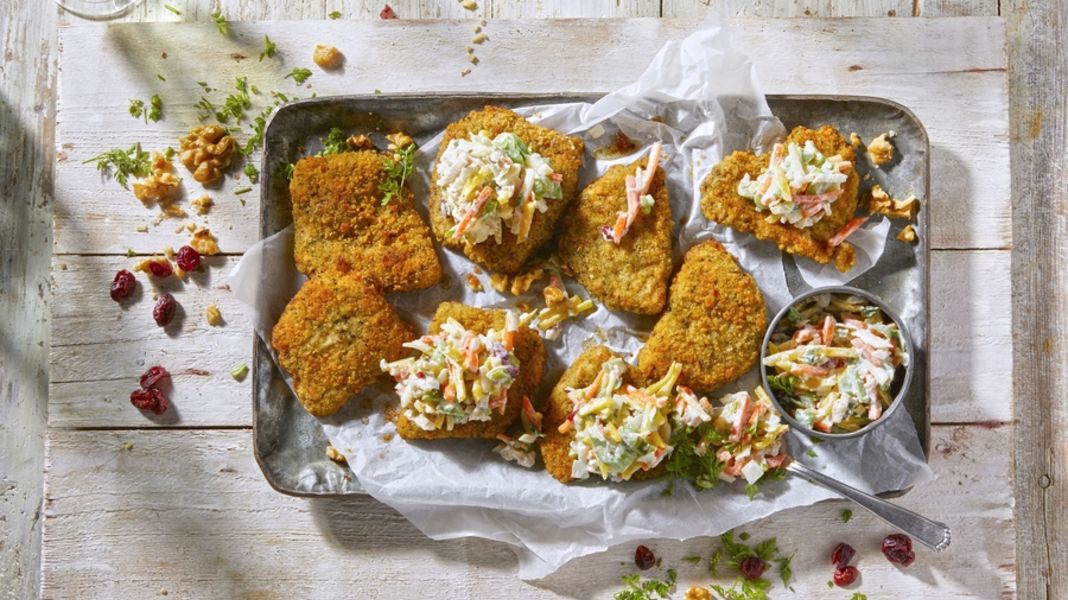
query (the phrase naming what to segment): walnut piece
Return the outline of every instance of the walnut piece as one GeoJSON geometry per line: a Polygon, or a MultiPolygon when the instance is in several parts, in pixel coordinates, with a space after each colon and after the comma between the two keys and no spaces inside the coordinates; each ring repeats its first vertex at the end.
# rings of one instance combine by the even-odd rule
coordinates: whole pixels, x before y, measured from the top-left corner
{"type": "Polygon", "coordinates": [[[204,256],[209,256],[217,254],[219,250],[216,239],[207,227],[195,229],[189,245],[200,254],[204,256]]]}
{"type": "Polygon", "coordinates": [[[192,204],[198,215],[207,215],[213,205],[213,200],[206,194],[193,200],[192,204]]]}
{"type": "Polygon", "coordinates": [[[229,167],[236,144],[234,138],[228,134],[225,128],[217,124],[195,126],[186,137],[180,139],[180,159],[183,165],[192,173],[195,180],[201,183],[210,183],[221,178],[225,169],[229,167]]]}
{"type": "Polygon", "coordinates": [[[711,591],[707,588],[695,586],[688,589],[685,593],[684,600],[712,600],[711,591]]]}
{"type": "Polygon", "coordinates": [[[346,139],[347,146],[354,150],[374,150],[374,145],[373,140],[367,135],[363,134],[355,135],[355,134],[346,139]]]}
{"type": "Polygon", "coordinates": [[[343,454],[331,445],[327,445],[325,452],[327,457],[334,462],[342,465],[346,464],[346,460],[343,454]]]}
{"type": "Polygon", "coordinates": [[[181,179],[176,175],[172,164],[165,156],[159,153],[154,153],[151,168],[151,174],[143,179],[133,184],[133,194],[147,207],[158,204],[166,211],[172,204],[173,199],[178,192],[181,179]]]}
{"type": "Polygon", "coordinates": [[[897,236],[897,239],[903,242],[910,243],[916,243],[918,238],[914,226],[910,224],[901,230],[897,236]]]}
{"type": "Polygon", "coordinates": [[[871,162],[874,166],[878,167],[889,162],[893,159],[894,152],[894,148],[889,140],[895,136],[895,132],[891,130],[878,136],[869,143],[867,149],[867,154],[871,162]]]}
{"type": "Polygon", "coordinates": [[[389,143],[388,150],[393,151],[400,150],[410,145],[415,142],[410,136],[402,132],[397,132],[386,135],[386,137],[389,143]]]}
{"type": "Polygon", "coordinates": [[[315,44],[313,52],[313,61],[321,68],[325,70],[332,70],[338,68],[343,61],[343,56],[336,47],[323,44],[315,44]]]}
{"type": "Polygon", "coordinates": [[[919,207],[919,201],[913,194],[902,200],[892,198],[878,185],[874,185],[869,193],[868,202],[868,211],[873,214],[882,214],[892,218],[911,220],[914,216],[919,207]]]}

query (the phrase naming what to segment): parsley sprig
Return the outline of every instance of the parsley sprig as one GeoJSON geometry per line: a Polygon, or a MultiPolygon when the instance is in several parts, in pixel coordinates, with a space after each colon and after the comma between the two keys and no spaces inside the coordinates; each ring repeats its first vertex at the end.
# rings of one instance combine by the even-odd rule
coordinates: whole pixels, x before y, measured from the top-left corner
{"type": "Polygon", "coordinates": [[[417,147],[414,142],[402,148],[395,150],[392,157],[388,156],[383,156],[383,167],[388,178],[379,185],[379,190],[384,194],[380,202],[384,207],[395,197],[401,197],[405,181],[414,170],[414,157],[417,147]]]}
{"type": "Polygon", "coordinates": [[[270,40],[270,39],[266,34],[264,37],[264,50],[260,53],[259,57],[259,61],[262,62],[265,58],[269,58],[274,56],[276,52],[276,44],[270,40]]]}
{"type": "MultiPolygon", "coordinates": [[[[743,561],[752,556],[759,557],[767,563],[776,565],[778,574],[785,588],[789,588],[793,577],[791,564],[793,555],[783,555],[778,548],[776,538],[769,538],[758,543],[751,547],[741,541],[735,539],[733,531],[728,531],[720,536],[720,545],[709,558],[709,572],[714,576],[719,576],[718,569],[721,563],[725,561],[732,571],[740,572],[740,567],[743,561]]],[[[774,586],[771,581],[762,577],[755,580],[750,580],[740,574],[729,587],[716,584],[709,586],[725,600],[768,600],[768,591],[774,586]]],[[[739,536],[742,541],[749,538],[744,533],[739,536]]]]}
{"type": "Polygon", "coordinates": [[[224,15],[222,14],[221,9],[217,9],[215,12],[211,13],[211,17],[221,35],[228,36],[229,33],[228,22],[224,15]]]}
{"type": "Polygon", "coordinates": [[[676,570],[668,569],[666,580],[650,579],[642,580],[638,574],[626,575],[622,577],[622,582],[626,587],[614,595],[614,600],[644,600],[665,599],[669,598],[671,593],[675,591],[677,576],[676,570]]]}
{"type": "Polygon", "coordinates": [[[140,143],[136,143],[126,150],[118,149],[112,149],[83,161],[83,164],[95,163],[97,169],[106,177],[112,177],[124,188],[128,189],[128,180],[129,176],[143,177],[147,176],[151,169],[151,163],[149,153],[141,148],[140,143]]]}
{"type": "Polygon", "coordinates": [[[300,67],[295,67],[291,72],[284,76],[284,78],[292,78],[297,85],[301,85],[313,74],[309,69],[300,67]]]}
{"type": "Polygon", "coordinates": [[[341,128],[333,127],[322,141],[323,148],[316,156],[328,156],[341,153],[348,150],[345,133],[341,128]]]}

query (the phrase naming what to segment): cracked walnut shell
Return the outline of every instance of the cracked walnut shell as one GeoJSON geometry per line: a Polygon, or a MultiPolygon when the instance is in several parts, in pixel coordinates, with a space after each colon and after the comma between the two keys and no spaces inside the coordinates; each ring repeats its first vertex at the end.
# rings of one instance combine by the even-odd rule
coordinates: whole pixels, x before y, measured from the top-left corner
{"type": "Polygon", "coordinates": [[[224,170],[229,167],[235,146],[235,140],[224,127],[216,124],[195,126],[186,137],[180,139],[180,159],[184,166],[192,173],[195,180],[201,183],[210,183],[221,178],[224,170]]]}

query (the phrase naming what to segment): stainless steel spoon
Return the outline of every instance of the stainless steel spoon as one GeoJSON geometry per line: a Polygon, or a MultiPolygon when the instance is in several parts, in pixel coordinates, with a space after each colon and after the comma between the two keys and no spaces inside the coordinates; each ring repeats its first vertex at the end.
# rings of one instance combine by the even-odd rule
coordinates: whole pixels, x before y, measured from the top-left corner
{"type": "Polygon", "coordinates": [[[841,482],[808,467],[796,461],[792,461],[787,465],[786,470],[815,484],[830,490],[866,509],[889,524],[907,534],[924,545],[936,551],[942,551],[950,545],[951,531],[947,525],[930,519],[841,482]]]}

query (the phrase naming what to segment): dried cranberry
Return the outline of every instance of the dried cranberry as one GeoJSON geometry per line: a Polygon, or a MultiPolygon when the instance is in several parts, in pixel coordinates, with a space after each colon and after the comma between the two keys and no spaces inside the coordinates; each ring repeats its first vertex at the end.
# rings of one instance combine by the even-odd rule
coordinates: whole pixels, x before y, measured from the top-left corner
{"type": "Polygon", "coordinates": [[[165,278],[170,276],[173,274],[173,270],[169,261],[163,260],[153,260],[148,263],[148,268],[152,275],[161,278],[165,278]]]}
{"type": "Polygon", "coordinates": [[[153,317],[158,326],[163,327],[167,326],[172,321],[176,311],[177,303],[170,293],[165,293],[159,297],[153,309],[153,317]]]}
{"type": "Polygon", "coordinates": [[[850,545],[843,543],[839,543],[832,552],[831,559],[836,568],[840,569],[848,565],[854,556],[856,551],[850,545]]]}
{"type": "Polygon", "coordinates": [[[162,414],[167,411],[168,406],[166,398],[159,389],[148,389],[140,388],[132,392],[130,396],[131,404],[141,410],[149,411],[158,415],[162,414]]]}
{"type": "Polygon", "coordinates": [[[766,562],[757,556],[749,556],[743,560],[739,566],[740,570],[746,579],[753,580],[759,579],[763,573],[766,567],[766,562]]]}
{"type": "Polygon", "coordinates": [[[646,570],[652,568],[656,562],[656,558],[653,552],[647,547],[643,545],[639,545],[636,549],[635,554],[634,561],[637,567],[641,570],[646,570]]]}
{"type": "Polygon", "coordinates": [[[117,272],[111,285],[110,294],[112,299],[117,302],[121,302],[129,298],[133,294],[136,287],[136,279],[130,271],[124,269],[117,272]]]}
{"type": "Polygon", "coordinates": [[[904,567],[911,565],[915,558],[910,537],[904,534],[891,534],[884,538],[881,549],[885,557],[892,563],[899,564],[904,567]]]}
{"type": "Polygon", "coordinates": [[[178,266],[185,271],[189,272],[197,270],[201,263],[201,255],[195,249],[187,245],[182,247],[177,251],[176,260],[178,266]]]}
{"type": "Polygon", "coordinates": [[[833,576],[833,580],[834,584],[840,587],[848,586],[854,582],[859,575],[859,570],[853,566],[845,566],[836,570],[833,576]]]}
{"type": "Polygon", "coordinates": [[[397,15],[389,4],[385,4],[379,14],[380,19],[386,20],[391,19],[397,18],[397,15]]]}
{"type": "Polygon", "coordinates": [[[157,383],[162,379],[170,376],[169,372],[162,366],[157,365],[149,368],[140,378],[140,384],[142,388],[148,389],[157,387],[157,383]]]}

